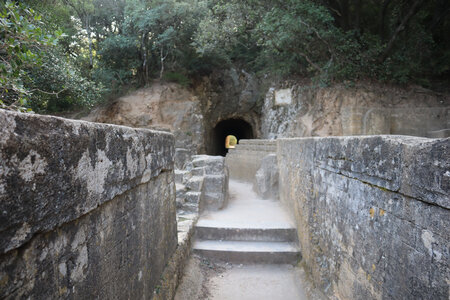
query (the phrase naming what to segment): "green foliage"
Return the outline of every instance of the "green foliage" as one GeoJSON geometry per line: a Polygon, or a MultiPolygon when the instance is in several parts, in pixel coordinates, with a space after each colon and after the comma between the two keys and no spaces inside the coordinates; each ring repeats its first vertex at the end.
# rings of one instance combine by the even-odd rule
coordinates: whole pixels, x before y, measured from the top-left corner
{"type": "Polygon", "coordinates": [[[56,45],[58,40],[63,34],[58,30],[51,33],[45,31],[39,26],[42,24],[41,17],[32,9],[22,4],[9,1],[0,5],[0,98],[2,107],[26,107],[31,91],[24,86],[24,81],[27,76],[25,68],[34,66],[38,66],[42,64],[42,54],[45,48],[56,45]]]}
{"type": "Polygon", "coordinates": [[[31,97],[29,104],[34,111],[45,112],[53,112],[69,110],[80,108],[91,108],[102,99],[102,94],[105,92],[103,86],[85,78],[71,61],[57,50],[46,52],[43,57],[43,63],[41,66],[32,68],[28,70],[29,76],[33,80],[29,82],[31,90],[33,88],[33,97],[31,97]],[[45,91],[57,91],[50,93],[45,91]]]}
{"type": "Polygon", "coordinates": [[[42,112],[64,110],[91,106],[104,98],[120,94],[124,90],[146,85],[155,78],[178,83],[185,86],[190,85],[192,77],[207,75],[214,70],[228,68],[235,65],[261,75],[282,77],[301,76],[313,78],[316,83],[323,85],[338,81],[353,81],[361,79],[372,79],[402,83],[414,82],[429,86],[437,79],[447,79],[450,74],[450,3],[445,0],[360,1],[354,0],[173,0],[28,0],[26,5],[9,0],[0,4],[0,106],[29,107],[42,112]]]}
{"type": "Polygon", "coordinates": [[[364,1],[354,0],[342,1],[320,0],[255,1],[255,0],[232,1],[210,0],[209,12],[199,25],[199,29],[195,36],[194,44],[201,55],[213,55],[226,62],[233,63],[239,62],[256,71],[284,76],[298,75],[312,77],[322,83],[369,78],[401,83],[414,82],[424,82],[424,77],[437,76],[448,76],[450,40],[448,15],[450,11],[450,4],[443,0],[422,1],[418,0],[402,1],[364,1]]]}
{"type": "Polygon", "coordinates": [[[187,87],[191,85],[191,80],[185,75],[181,73],[177,72],[166,72],[163,77],[164,80],[169,82],[173,82],[179,84],[184,87],[187,87]]]}

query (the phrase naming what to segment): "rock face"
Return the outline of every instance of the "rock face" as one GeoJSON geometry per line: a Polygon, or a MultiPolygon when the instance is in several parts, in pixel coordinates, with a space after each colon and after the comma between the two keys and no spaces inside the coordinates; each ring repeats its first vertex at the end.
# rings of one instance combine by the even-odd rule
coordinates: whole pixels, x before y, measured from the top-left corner
{"type": "Polygon", "coordinates": [[[189,150],[191,154],[204,151],[204,122],[200,99],[189,90],[173,83],[164,83],[154,82],[150,87],[139,90],[126,96],[122,97],[105,107],[101,107],[95,110],[83,119],[89,121],[122,125],[139,128],[144,128],[168,131],[172,132],[175,136],[176,148],[184,148],[189,150]]]}
{"type": "Polygon", "coordinates": [[[399,136],[375,136],[370,137],[316,138],[281,139],[277,141],[280,178],[280,198],[295,216],[304,261],[314,280],[331,296],[340,299],[449,299],[448,283],[450,271],[448,242],[450,238],[450,139],[430,139],[399,136]]]}
{"type": "Polygon", "coordinates": [[[53,299],[57,298],[150,299],[166,264],[177,246],[177,235],[174,179],[173,174],[174,136],[168,133],[27,114],[16,113],[0,110],[0,227],[0,298],[20,298],[53,299]]]}
{"type": "Polygon", "coordinates": [[[277,199],[279,194],[278,189],[278,171],[277,158],[276,154],[269,154],[262,159],[260,167],[256,173],[255,177],[255,181],[253,186],[255,191],[261,198],[266,199],[277,199]]]}
{"type": "Polygon", "coordinates": [[[435,131],[440,131],[440,137],[448,137],[448,132],[441,130],[450,128],[450,96],[437,94],[417,88],[399,89],[392,87],[381,87],[374,85],[362,85],[354,87],[336,86],[325,88],[314,88],[293,83],[289,83],[284,86],[270,88],[266,94],[262,110],[261,125],[261,138],[270,139],[284,137],[333,136],[395,134],[429,137],[436,137],[435,131]]]}
{"type": "Polygon", "coordinates": [[[195,85],[194,92],[198,97],[202,104],[203,113],[205,124],[205,139],[206,143],[205,147],[206,153],[214,153],[211,143],[213,139],[214,129],[220,121],[231,119],[237,119],[242,120],[251,125],[253,132],[253,136],[258,136],[260,132],[261,108],[263,101],[264,92],[257,77],[241,69],[231,68],[231,69],[213,73],[209,77],[205,77],[195,85]]]}

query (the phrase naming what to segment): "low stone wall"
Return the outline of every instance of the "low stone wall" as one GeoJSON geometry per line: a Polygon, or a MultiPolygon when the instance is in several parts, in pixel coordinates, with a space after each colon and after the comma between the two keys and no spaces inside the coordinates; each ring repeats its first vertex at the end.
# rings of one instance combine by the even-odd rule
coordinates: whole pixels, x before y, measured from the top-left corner
{"type": "Polygon", "coordinates": [[[373,136],[375,137],[309,138],[282,139],[277,142],[281,200],[295,216],[303,260],[314,281],[331,296],[341,299],[449,299],[450,266],[448,242],[450,238],[450,139],[431,139],[400,136],[373,136]]]}
{"type": "Polygon", "coordinates": [[[174,176],[173,171],[174,139],[171,134],[154,131],[68,120],[52,117],[16,113],[0,110],[0,298],[47,299],[63,298],[78,299],[151,299],[165,266],[177,247],[177,235],[174,176]]]}
{"type": "Polygon", "coordinates": [[[276,152],[276,140],[263,140],[253,139],[251,140],[239,140],[239,144],[233,149],[229,149],[225,159],[226,164],[229,170],[230,178],[253,183],[255,179],[255,175],[259,168],[264,157],[268,155],[276,152]]]}

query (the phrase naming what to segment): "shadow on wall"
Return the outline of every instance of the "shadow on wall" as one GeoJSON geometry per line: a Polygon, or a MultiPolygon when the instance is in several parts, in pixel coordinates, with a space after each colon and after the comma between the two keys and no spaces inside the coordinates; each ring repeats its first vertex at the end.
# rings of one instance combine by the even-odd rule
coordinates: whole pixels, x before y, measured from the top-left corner
{"type": "Polygon", "coordinates": [[[227,150],[225,147],[225,140],[228,135],[234,135],[238,141],[241,139],[252,139],[254,138],[252,126],[244,120],[240,119],[228,119],[219,122],[215,127],[212,132],[212,137],[210,141],[209,150],[209,155],[217,155],[226,156],[227,150]]]}

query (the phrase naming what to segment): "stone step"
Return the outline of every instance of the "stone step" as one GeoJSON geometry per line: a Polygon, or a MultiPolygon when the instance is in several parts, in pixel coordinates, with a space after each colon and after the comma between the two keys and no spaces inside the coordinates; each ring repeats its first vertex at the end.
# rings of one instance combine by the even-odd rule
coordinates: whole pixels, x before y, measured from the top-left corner
{"type": "Polygon", "coordinates": [[[175,177],[175,182],[178,183],[183,184],[185,181],[185,177],[188,172],[189,171],[180,170],[176,170],[174,171],[175,177]]]}
{"type": "Polygon", "coordinates": [[[198,176],[203,177],[205,174],[205,168],[203,167],[196,167],[191,170],[192,176],[198,176]]]}
{"type": "Polygon", "coordinates": [[[196,238],[202,240],[211,240],[234,241],[249,241],[272,242],[297,242],[296,229],[294,228],[242,228],[218,227],[196,226],[196,238]]]}
{"type": "Polygon", "coordinates": [[[199,176],[194,176],[188,180],[185,187],[191,191],[197,192],[201,192],[203,184],[204,178],[199,176]]]}
{"type": "Polygon", "coordinates": [[[201,195],[202,195],[201,192],[188,192],[186,193],[185,194],[185,198],[186,202],[191,203],[197,204],[198,205],[200,201],[201,195]]]}
{"type": "Polygon", "coordinates": [[[184,212],[185,213],[198,213],[199,211],[199,209],[198,204],[186,202],[186,203],[183,204],[181,208],[184,212]]]}
{"type": "Polygon", "coordinates": [[[298,246],[294,243],[274,242],[260,242],[238,241],[198,240],[194,242],[193,251],[197,254],[212,260],[235,263],[247,263],[270,264],[297,264],[301,256],[298,246]]]}

